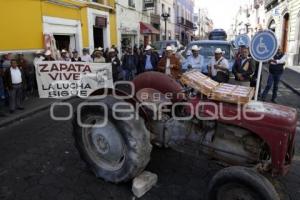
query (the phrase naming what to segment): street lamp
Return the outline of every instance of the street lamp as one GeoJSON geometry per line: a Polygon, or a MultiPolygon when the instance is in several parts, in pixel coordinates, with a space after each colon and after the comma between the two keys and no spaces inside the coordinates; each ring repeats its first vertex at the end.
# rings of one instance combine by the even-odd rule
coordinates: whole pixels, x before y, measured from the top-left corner
{"type": "Polygon", "coordinates": [[[161,15],[165,22],[165,40],[167,40],[167,21],[170,16],[170,14],[166,12],[165,13],[161,13],[163,14],[161,15]]]}

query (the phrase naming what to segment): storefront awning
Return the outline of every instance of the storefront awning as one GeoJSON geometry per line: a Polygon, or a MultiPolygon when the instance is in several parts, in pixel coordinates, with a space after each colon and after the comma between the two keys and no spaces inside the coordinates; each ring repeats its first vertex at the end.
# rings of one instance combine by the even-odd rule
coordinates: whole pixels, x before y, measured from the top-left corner
{"type": "Polygon", "coordinates": [[[160,34],[159,30],[158,30],[155,28],[150,24],[142,22],[140,22],[140,30],[141,34],[160,34]]]}

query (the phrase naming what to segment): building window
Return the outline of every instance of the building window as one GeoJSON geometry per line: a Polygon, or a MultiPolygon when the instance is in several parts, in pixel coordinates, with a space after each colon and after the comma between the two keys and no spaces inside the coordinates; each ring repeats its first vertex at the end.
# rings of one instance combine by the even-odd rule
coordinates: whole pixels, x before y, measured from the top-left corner
{"type": "Polygon", "coordinates": [[[105,5],[108,5],[107,0],[91,0],[92,2],[105,5]]]}
{"type": "Polygon", "coordinates": [[[128,0],[128,3],[129,7],[135,8],[135,0],[128,0]]]}

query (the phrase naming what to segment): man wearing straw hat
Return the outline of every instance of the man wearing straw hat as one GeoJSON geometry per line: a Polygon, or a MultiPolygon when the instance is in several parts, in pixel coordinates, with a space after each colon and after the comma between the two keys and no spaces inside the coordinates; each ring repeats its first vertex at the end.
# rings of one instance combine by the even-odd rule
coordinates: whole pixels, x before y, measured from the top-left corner
{"type": "Polygon", "coordinates": [[[55,61],[55,60],[52,56],[51,50],[46,50],[45,55],[44,61],[55,61]]]}
{"type": "Polygon", "coordinates": [[[227,83],[229,80],[229,64],[226,58],[223,57],[223,52],[221,48],[217,48],[215,51],[214,59],[213,57],[208,67],[208,71],[210,76],[216,81],[220,83],[227,83]]]}
{"type": "Polygon", "coordinates": [[[145,49],[146,54],[143,57],[142,66],[142,70],[143,72],[150,71],[155,71],[157,66],[158,60],[157,56],[152,52],[152,47],[149,45],[147,45],[145,49]]]}
{"type": "Polygon", "coordinates": [[[171,46],[167,46],[166,49],[166,51],[164,57],[159,61],[158,66],[158,71],[159,71],[168,75],[174,78],[175,79],[179,79],[181,75],[181,66],[180,61],[173,53],[173,49],[171,46]]]}
{"type": "Polygon", "coordinates": [[[192,55],[189,56],[185,61],[182,67],[184,71],[192,69],[196,69],[200,71],[201,73],[204,63],[204,59],[199,53],[200,49],[197,45],[193,45],[191,51],[192,51],[192,55]]]}
{"type": "Polygon", "coordinates": [[[95,49],[93,53],[93,62],[96,63],[105,63],[105,58],[103,56],[103,49],[104,48],[100,47],[96,49],[95,49]]]}

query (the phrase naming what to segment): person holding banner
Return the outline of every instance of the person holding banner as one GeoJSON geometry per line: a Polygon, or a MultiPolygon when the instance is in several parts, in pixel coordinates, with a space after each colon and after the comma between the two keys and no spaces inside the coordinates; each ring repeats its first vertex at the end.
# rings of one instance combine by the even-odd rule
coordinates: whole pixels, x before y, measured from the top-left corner
{"type": "Polygon", "coordinates": [[[75,50],[72,52],[73,56],[71,59],[72,62],[81,62],[81,60],[82,62],[81,57],[78,56],[78,52],[75,50]]]}
{"type": "Polygon", "coordinates": [[[109,49],[108,54],[108,60],[106,60],[112,64],[113,81],[115,82],[119,80],[119,75],[121,71],[120,66],[121,68],[121,62],[118,57],[114,48],[110,48],[112,49],[109,49]]]}
{"type": "Polygon", "coordinates": [[[68,54],[68,50],[67,52],[64,48],[61,52],[61,60],[63,61],[67,61],[67,62],[71,61],[71,60],[68,54]]]}
{"type": "Polygon", "coordinates": [[[106,62],[104,57],[103,56],[103,48],[99,47],[100,48],[95,49],[93,53],[93,62],[96,63],[104,63],[106,62]]]}
{"type": "Polygon", "coordinates": [[[23,89],[25,85],[25,77],[23,71],[17,66],[17,62],[14,58],[11,61],[11,67],[7,70],[5,71],[4,78],[4,84],[9,94],[9,105],[10,113],[14,113],[16,109],[23,110],[24,108],[23,106],[22,108],[23,94],[23,89]]]}
{"type": "Polygon", "coordinates": [[[81,58],[82,61],[85,62],[91,62],[89,63],[93,62],[93,60],[90,55],[89,52],[90,51],[86,48],[85,48],[82,50],[83,54],[81,58]]]}
{"type": "Polygon", "coordinates": [[[43,61],[55,61],[55,60],[52,56],[52,54],[50,50],[47,50],[45,53],[45,57],[43,61]]]}

